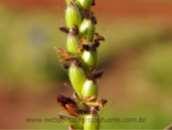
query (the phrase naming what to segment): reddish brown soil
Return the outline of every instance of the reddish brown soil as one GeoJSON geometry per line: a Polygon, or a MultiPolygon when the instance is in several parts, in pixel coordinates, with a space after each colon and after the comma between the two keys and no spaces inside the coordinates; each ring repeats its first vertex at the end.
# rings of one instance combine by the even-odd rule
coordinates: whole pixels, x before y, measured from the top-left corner
{"type": "MultiPolygon", "coordinates": [[[[97,3],[96,10],[98,10],[98,13],[102,13],[104,14],[124,16],[133,15],[137,16],[138,15],[166,15],[167,17],[171,17],[172,11],[172,2],[164,2],[161,0],[147,0],[149,1],[141,0],[138,1],[134,0],[99,0],[98,2],[97,3]]],[[[11,8],[18,8],[27,9],[40,8],[38,7],[45,8],[59,8],[59,7],[63,8],[64,4],[64,0],[5,0],[0,2],[11,8]]]]}
{"type": "MultiPolygon", "coordinates": [[[[96,14],[99,15],[104,16],[110,18],[126,18],[130,17],[139,18],[150,18],[156,20],[161,20],[170,23],[172,22],[172,2],[167,1],[165,2],[162,0],[119,0],[98,0],[96,8],[95,6],[96,14]]],[[[64,8],[64,0],[3,0],[5,1],[1,1],[0,3],[5,5],[6,6],[11,9],[20,9],[28,11],[28,10],[41,9],[39,8],[44,9],[54,11],[57,13],[58,10],[64,8]]]]}

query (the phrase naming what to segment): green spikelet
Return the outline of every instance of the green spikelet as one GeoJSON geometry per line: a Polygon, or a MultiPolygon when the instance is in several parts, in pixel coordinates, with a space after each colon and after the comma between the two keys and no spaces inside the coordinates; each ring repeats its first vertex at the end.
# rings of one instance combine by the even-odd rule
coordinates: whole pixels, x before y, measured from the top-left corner
{"type": "Polygon", "coordinates": [[[85,64],[90,67],[94,67],[96,65],[97,61],[97,52],[95,51],[90,51],[84,50],[82,54],[82,58],[85,64]]]}
{"type": "Polygon", "coordinates": [[[98,115],[94,114],[87,114],[89,115],[85,115],[84,120],[84,130],[98,130],[99,128],[99,119],[98,115]]]}
{"type": "Polygon", "coordinates": [[[83,38],[84,38],[88,41],[92,41],[93,39],[94,34],[95,30],[95,27],[93,23],[90,19],[85,18],[82,22],[79,29],[81,36],[83,36],[83,38]]]}
{"type": "Polygon", "coordinates": [[[97,95],[97,85],[93,82],[95,81],[90,80],[86,80],[83,86],[82,93],[82,97],[85,99],[91,97],[95,97],[96,99],[97,95]]]}
{"type": "Polygon", "coordinates": [[[66,9],[65,16],[66,26],[69,28],[73,28],[80,25],[82,18],[79,10],[78,7],[72,4],[68,5],[66,9]]]}
{"type": "Polygon", "coordinates": [[[78,53],[79,43],[79,37],[75,35],[71,34],[68,34],[67,39],[67,49],[70,53],[77,54],[78,53]]]}
{"type": "Polygon", "coordinates": [[[69,69],[69,77],[72,85],[76,93],[80,96],[81,96],[81,92],[83,87],[83,85],[86,80],[86,76],[82,68],[74,64],[72,64],[69,69]]]}
{"type": "Polygon", "coordinates": [[[81,7],[85,9],[89,9],[92,5],[93,4],[93,0],[77,0],[77,1],[81,7]]]}

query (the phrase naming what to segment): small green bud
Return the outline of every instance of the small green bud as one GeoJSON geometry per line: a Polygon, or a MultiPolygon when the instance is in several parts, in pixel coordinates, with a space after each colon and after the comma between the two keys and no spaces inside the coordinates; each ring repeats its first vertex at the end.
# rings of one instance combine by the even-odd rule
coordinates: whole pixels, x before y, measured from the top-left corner
{"type": "Polygon", "coordinates": [[[97,85],[93,82],[95,81],[90,80],[86,80],[83,86],[82,92],[82,96],[85,100],[85,98],[93,97],[97,97],[97,85]]]}
{"type": "Polygon", "coordinates": [[[81,34],[86,40],[91,41],[92,41],[94,35],[95,29],[95,27],[93,23],[90,19],[86,19],[86,17],[82,22],[80,26],[79,30],[81,34]]]}
{"type": "Polygon", "coordinates": [[[78,50],[79,46],[79,37],[76,35],[68,34],[67,41],[67,50],[71,53],[76,54],[78,50]]]}
{"type": "Polygon", "coordinates": [[[89,9],[93,3],[93,0],[77,0],[77,1],[81,7],[85,9],[89,9]]]}
{"type": "Polygon", "coordinates": [[[82,130],[99,130],[99,120],[98,116],[94,114],[89,114],[91,115],[85,115],[84,120],[84,129],[82,130]]]}
{"type": "Polygon", "coordinates": [[[87,66],[92,67],[96,65],[97,61],[97,52],[95,51],[90,51],[84,50],[84,51],[82,55],[82,59],[86,65],[89,65],[87,66]]]}
{"type": "Polygon", "coordinates": [[[65,17],[66,25],[68,28],[72,28],[76,26],[79,26],[81,22],[82,18],[79,10],[77,6],[70,4],[69,7],[68,5],[65,13],[65,17]]]}
{"type": "Polygon", "coordinates": [[[83,87],[83,85],[86,79],[86,76],[82,68],[78,66],[73,63],[73,65],[72,63],[69,69],[69,77],[72,85],[76,93],[80,96],[81,96],[81,92],[83,87]]]}

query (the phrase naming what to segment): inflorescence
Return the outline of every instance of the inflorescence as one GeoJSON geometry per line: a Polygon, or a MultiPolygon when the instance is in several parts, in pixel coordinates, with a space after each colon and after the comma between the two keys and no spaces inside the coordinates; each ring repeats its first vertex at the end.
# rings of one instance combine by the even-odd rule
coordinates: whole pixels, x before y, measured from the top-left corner
{"type": "Polygon", "coordinates": [[[97,65],[98,47],[100,46],[101,42],[105,40],[103,36],[96,32],[96,28],[97,20],[92,10],[92,6],[95,6],[95,0],[66,0],[66,5],[67,5],[65,13],[65,17],[66,27],[60,27],[61,31],[67,34],[66,49],[57,49],[57,53],[60,58],[60,60],[64,67],[68,70],[68,74],[71,85],[74,91],[74,95],[72,97],[68,97],[60,94],[57,98],[58,103],[60,103],[63,108],[68,112],[69,116],[60,115],[61,119],[68,120],[69,124],[69,129],[72,130],[78,129],[85,130],[99,130],[99,114],[98,114],[102,107],[106,104],[107,100],[103,99],[98,99],[98,90],[97,81],[102,75],[104,71],[96,69],[97,65]]]}

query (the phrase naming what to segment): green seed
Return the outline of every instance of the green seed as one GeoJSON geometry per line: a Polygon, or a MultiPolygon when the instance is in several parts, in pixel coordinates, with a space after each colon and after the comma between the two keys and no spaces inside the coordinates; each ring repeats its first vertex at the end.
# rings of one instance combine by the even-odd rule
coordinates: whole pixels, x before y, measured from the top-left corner
{"type": "Polygon", "coordinates": [[[97,97],[97,85],[91,80],[86,80],[83,86],[82,92],[82,96],[85,100],[85,98],[93,97],[97,97]]]}
{"type": "Polygon", "coordinates": [[[72,64],[71,65],[69,69],[69,77],[72,85],[76,93],[80,96],[81,96],[81,92],[83,87],[83,85],[86,79],[86,76],[82,68],[77,66],[78,65],[72,64]]]}
{"type": "Polygon", "coordinates": [[[77,0],[80,6],[85,9],[89,9],[91,6],[93,2],[93,0],[77,0]]]}
{"type": "Polygon", "coordinates": [[[92,67],[96,65],[97,61],[97,52],[95,51],[89,51],[85,50],[82,55],[82,59],[86,65],[89,65],[87,66],[92,67]]]}
{"type": "Polygon", "coordinates": [[[76,54],[78,50],[79,46],[79,40],[78,36],[69,34],[67,38],[67,50],[71,53],[76,54]]]}
{"type": "Polygon", "coordinates": [[[84,19],[80,26],[79,30],[81,34],[86,40],[91,41],[92,41],[94,35],[95,29],[95,27],[93,23],[90,19],[84,19]]]}
{"type": "Polygon", "coordinates": [[[84,129],[82,130],[98,130],[99,128],[99,119],[97,115],[91,114],[89,115],[85,115],[84,120],[84,129]]]}
{"type": "Polygon", "coordinates": [[[78,8],[78,7],[71,4],[68,6],[67,7],[65,14],[66,26],[69,28],[74,28],[72,27],[79,26],[80,25],[82,17],[81,19],[81,15],[80,12],[78,8]]]}

